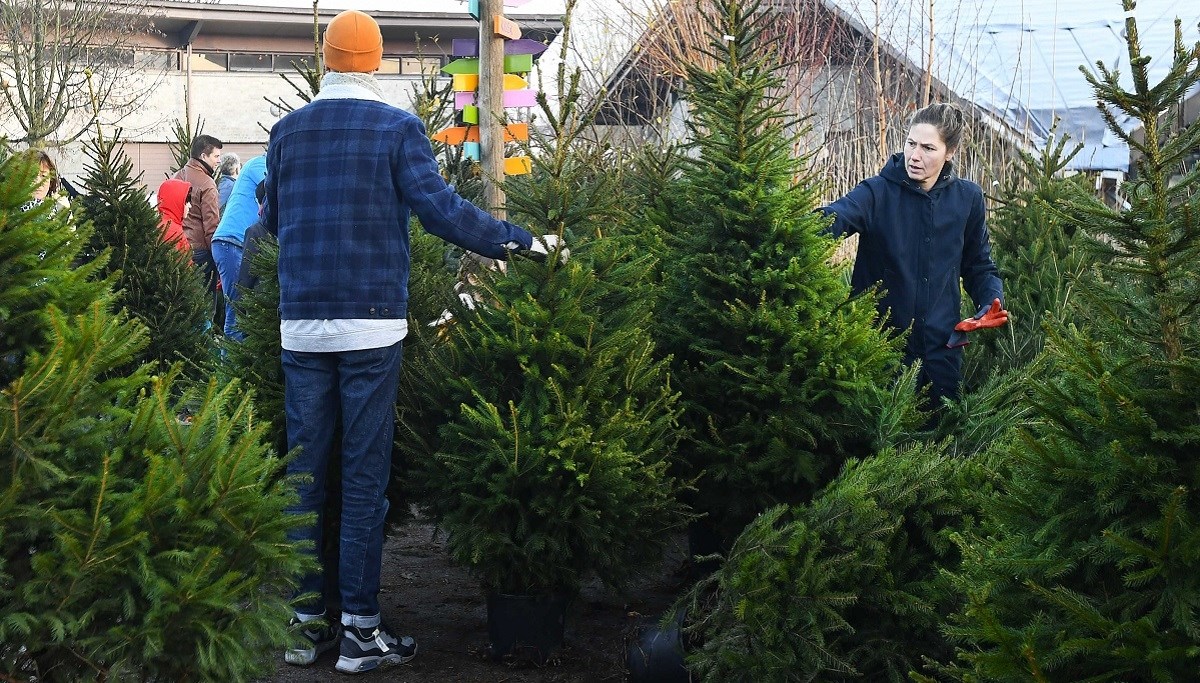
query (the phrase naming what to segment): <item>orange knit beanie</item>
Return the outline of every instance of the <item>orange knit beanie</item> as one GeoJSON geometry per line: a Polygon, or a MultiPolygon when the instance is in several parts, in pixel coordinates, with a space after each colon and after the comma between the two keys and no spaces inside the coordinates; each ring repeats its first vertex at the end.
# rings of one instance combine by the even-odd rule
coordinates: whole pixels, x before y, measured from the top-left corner
{"type": "Polygon", "coordinates": [[[383,42],[380,28],[376,21],[365,13],[355,10],[346,10],[333,18],[327,27],[324,35],[323,52],[326,68],[331,71],[344,72],[370,73],[378,70],[381,64],[383,42]]]}

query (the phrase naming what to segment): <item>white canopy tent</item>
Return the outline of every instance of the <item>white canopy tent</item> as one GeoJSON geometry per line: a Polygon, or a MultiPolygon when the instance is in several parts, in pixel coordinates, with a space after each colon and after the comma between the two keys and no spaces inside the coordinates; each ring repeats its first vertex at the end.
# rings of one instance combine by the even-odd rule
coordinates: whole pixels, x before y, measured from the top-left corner
{"type": "MultiPolygon", "coordinates": [[[[829,7],[853,23],[865,35],[873,35],[878,27],[879,37],[891,52],[922,73],[927,68],[948,89],[1014,129],[1026,133],[1037,145],[1045,144],[1057,119],[1059,132],[1084,146],[1071,165],[1078,169],[1127,171],[1130,151],[1121,140],[1106,130],[1093,90],[1078,67],[1086,66],[1096,74],[1096,61],[1119,73],[1126,87],[1132,87],[1127,48],[1124,38],[1126,14],[1118,0],[862,0],[824,0],[829,7]]],[[[1185,47],[1200,41],[1200,4],[1192,0],[1140,0],[1134,13],[1143,54],[1150,56],[1150,79],[1153,84],[1165,74],[1172,62],[1176,18],[1181,19],[1185,47]]],[[[1135,122],[1121,121],[1129,130],[1135,122]]]]}

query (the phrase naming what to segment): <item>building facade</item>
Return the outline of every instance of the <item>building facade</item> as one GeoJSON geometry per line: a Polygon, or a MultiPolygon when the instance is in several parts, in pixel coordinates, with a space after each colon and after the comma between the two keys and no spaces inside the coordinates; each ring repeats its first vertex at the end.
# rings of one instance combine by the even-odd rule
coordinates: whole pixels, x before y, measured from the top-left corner
{"type": "MultiPolygon", "coordinates": [[[[136,108],[119,121],[120,138],[144,184],[152,190],[175,166],[175,125],[190,122],[191,129],[215,136],[225,143],[224,150],[238,153],[244,160],[264,152],[270,126],[290,108],[304,104],[291,83],[306,91],[307,86],[296,68],[314,62],[314,27],[320,32],[342,8],[335,2],[321,2],[315,21],[312,7],[269,7],[245,4],[168,1],[152,2],[149,29],[129,40],[125,51],[149,90],[136,108]]],[[[440,11],[414,11],[403,7],[427,6],[431,3],[384,3],[398,9],[371,9],[370,14],[379,22],[384,38],[384,61],[378,77],[389,103],[409,109],[416,90],[429,73],[436,74],[449,60],[453,38],[478,38],[479,23],[467,14],[466,3],[448,1],[436,4],[440,11]]],[[[562,29],[560,14],[517,14],[513,12],[527,38],[549,43],[562,29]]],[[[83,177],[88,161],[82,140],[59,146],[49,141],[63,175],[71,181],[83,177]]]]}

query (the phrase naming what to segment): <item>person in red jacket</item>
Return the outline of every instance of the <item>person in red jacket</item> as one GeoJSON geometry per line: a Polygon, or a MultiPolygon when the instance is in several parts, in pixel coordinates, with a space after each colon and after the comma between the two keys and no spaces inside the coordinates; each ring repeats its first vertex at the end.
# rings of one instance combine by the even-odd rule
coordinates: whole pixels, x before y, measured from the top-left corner
{"type": "Polygon", "coordinates": [[[164,181],[160,186],[157,194],[158,210],[161,217],[160,226],[163,231],[163,238],[167,243],[172,244],[182,252],[190,257],[193,252],[183,230],[183,219],[187,212],[191,189],[190,183],[178,179],[172,178],[164,181]]]}

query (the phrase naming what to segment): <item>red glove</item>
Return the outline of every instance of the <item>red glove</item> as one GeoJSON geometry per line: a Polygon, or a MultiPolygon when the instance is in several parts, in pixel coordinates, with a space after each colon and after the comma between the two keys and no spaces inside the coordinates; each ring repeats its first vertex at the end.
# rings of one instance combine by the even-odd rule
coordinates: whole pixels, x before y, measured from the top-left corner
{"type": "Polygon", "coordinates": [[[1000,299],[996,298],[989,308],[983,309],[973,317],[963,320],[955,326],[955,331],[968,332],[976,331],[980,329],[1000,327],[1008,322],[1008,312],[1002,308],[1000,299]]]}

